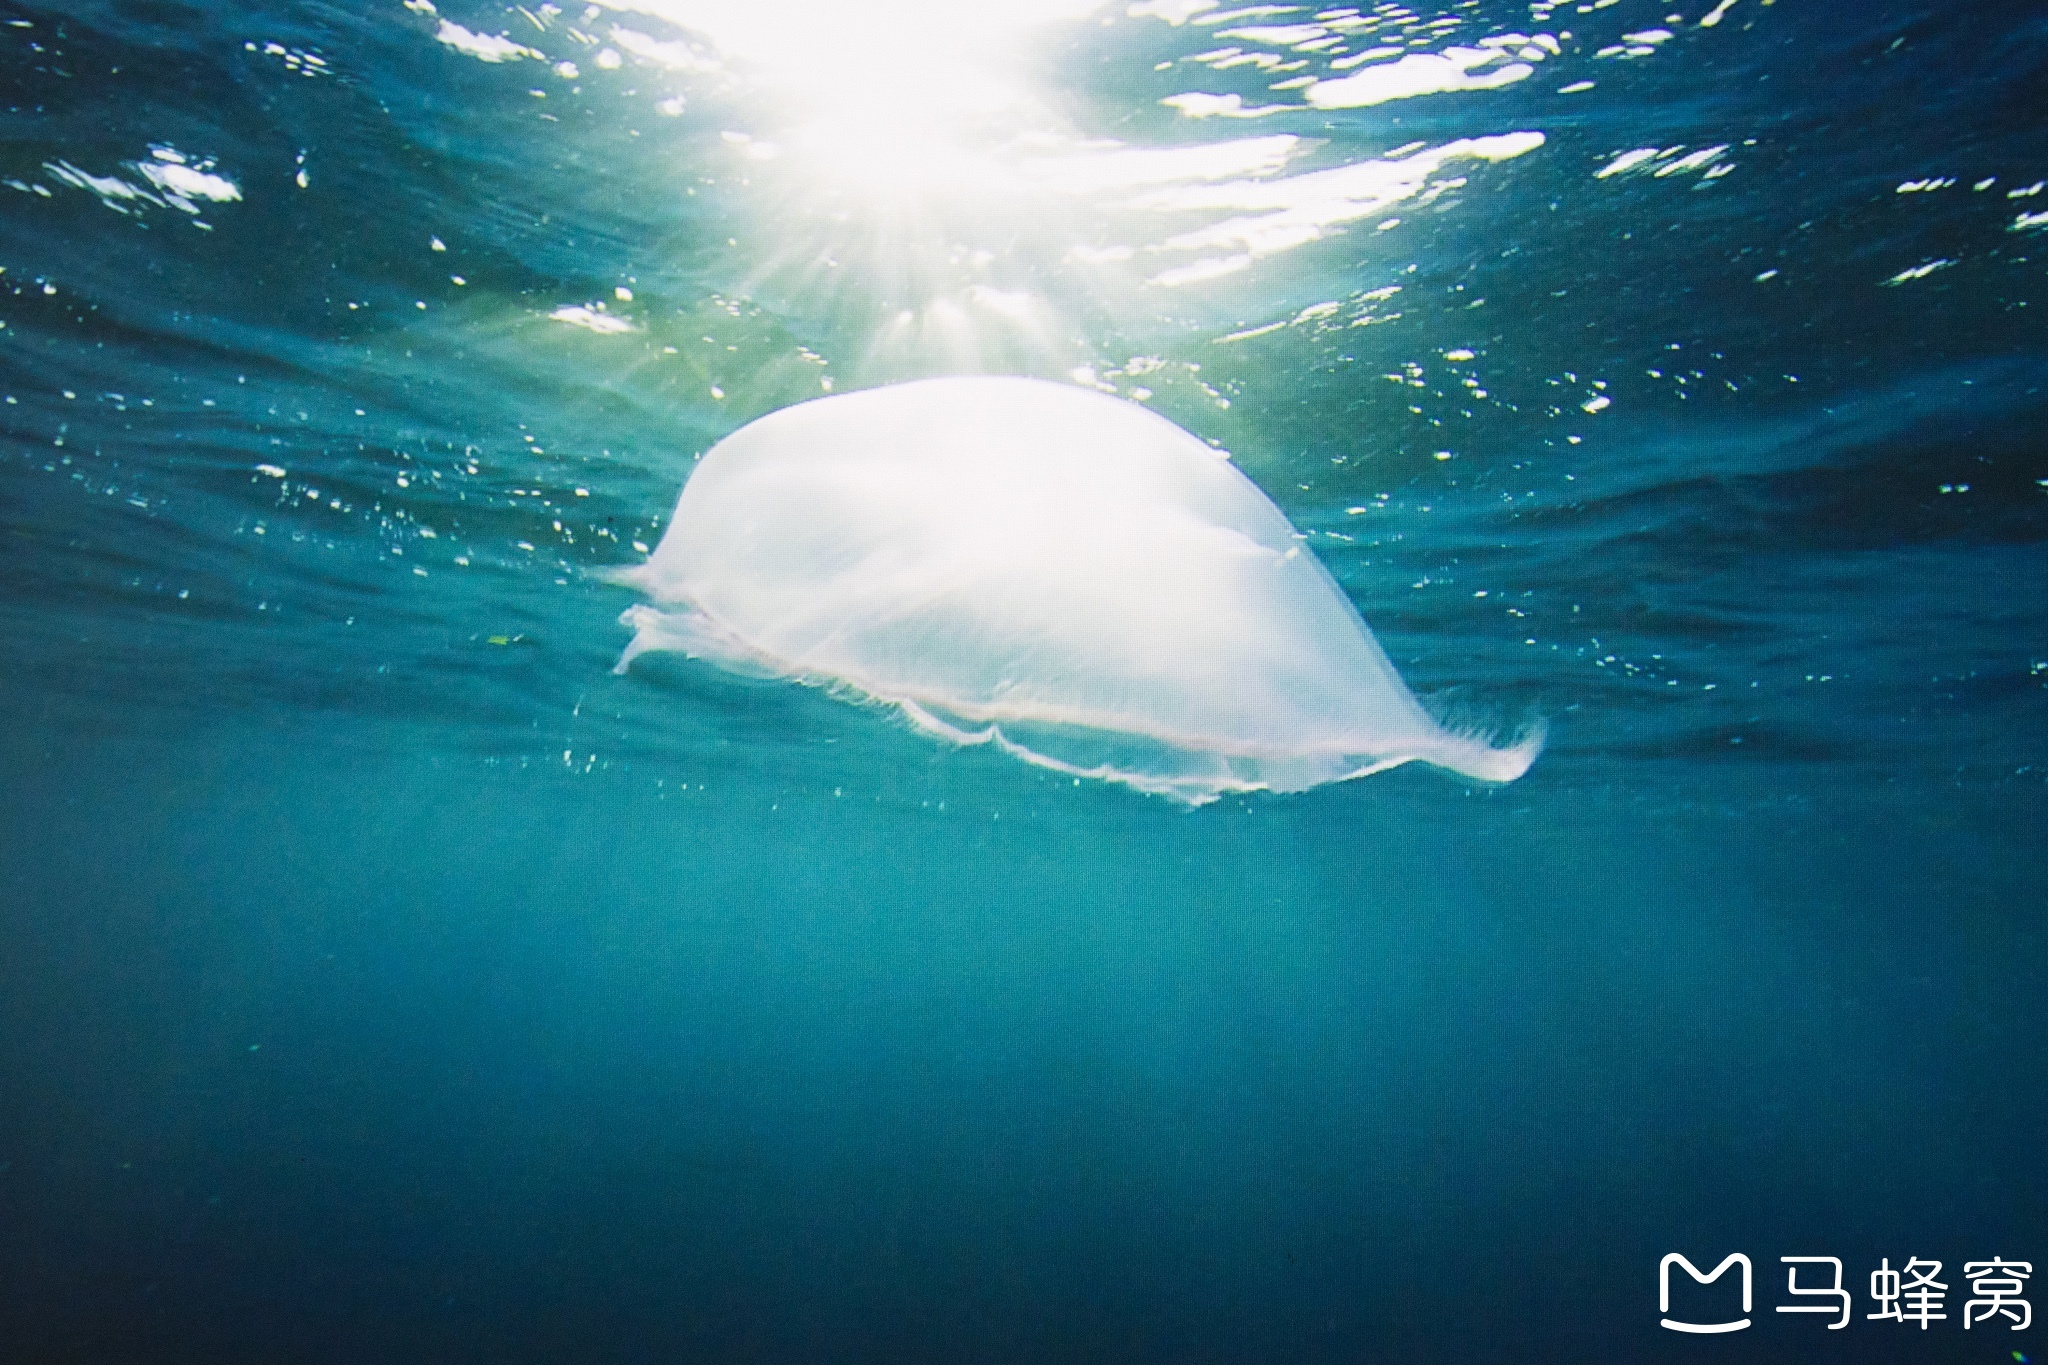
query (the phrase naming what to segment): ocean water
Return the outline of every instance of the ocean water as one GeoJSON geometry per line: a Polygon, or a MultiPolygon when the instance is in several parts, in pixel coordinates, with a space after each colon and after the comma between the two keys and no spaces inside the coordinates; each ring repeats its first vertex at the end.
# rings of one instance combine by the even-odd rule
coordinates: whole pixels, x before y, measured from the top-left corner
{"type": "Polygon", "coordinates": [[[1670,0],[1333,7],[1149,3],[217,3],[15,3],[0,14],[0,621],[0,1357],[30,1362],[2013,1361],[2048,1327],[1965,1319],[1968,1262],[2048,1260],[2044,872],[2048,872],[2048,289],[2048,24],[2037,6],[1670,0]],[[1227,452],[1286,513],[1438,715],[1501,733],[1546,724],[1548,748],[1519,782],[1489,788],[1420,765],[1295,795],[1237,794],[1199,808],[933,741],[884,709],[667,655],[614,674],[633,594],[602,577],[655,545],[695,458],[750,419],[819,395],[966,372],[1039,375],[1139,400],[1227,452]],[[1751,1326],[1705,1337],[1658,1326],[1733,1317],[1732,1277],[1657,1302],[1661,1259],[1753,1262],[1751,1326]],[[1871,1271],[1941,1260],[1945,1319],[1872,1320],[1871,1271]],[[1854,1320],[1787,1314],[1786,1256],[1838,1257],[1854,1320]]]}

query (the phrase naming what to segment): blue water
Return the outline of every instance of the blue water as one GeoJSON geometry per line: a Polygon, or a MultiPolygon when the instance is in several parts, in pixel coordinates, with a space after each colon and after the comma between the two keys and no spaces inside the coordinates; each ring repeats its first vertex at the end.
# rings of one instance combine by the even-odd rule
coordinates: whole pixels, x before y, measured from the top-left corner
{"type": "MultiPolygon", "coordinates": [[[[2048,71],[2048,25],[2028,6],[1655,2],[1226,14],[1217,6],[875,7],[432,6],[133,2],[0,12],[0,623],[0,1355],[27,1361],[2008,1361],[2048,1328],[1962,1323],[1966,1261],[2048,1259],[2042,830],[2048,827],[2048,297],[2048,145],[2032,94],[2048,71]],[[1495,789],[1424,769],[1196,809],[937,743],[877,708],[668,656],[613,675],[631,594],[597,575],[654,545],[695,456],[750,419],[821,393],[969,371],[1037,374],[1135,397],[1229,452],[1308,537],[1418,693],[1459,724],[1550,729],[1531,773],[1495,789]],[[1657,1262],[1670,1252],[1755,1262],[1754,1326],[1713,1338],[1658,1328],[1657,1262]],[[1949,1317],[1924,1330],[1866,1319],[1870,1270],[1942,1259],[1949,1317]],[[1855,1321],[1782,1315],[1785,1255],[1841,1257],[1855,1321]],[[1339,83],[1452,48],[1431,94],[1339,83]]],[[[1729,1307],[1681,1285],[1678,1313],[1729,1307]]]]}

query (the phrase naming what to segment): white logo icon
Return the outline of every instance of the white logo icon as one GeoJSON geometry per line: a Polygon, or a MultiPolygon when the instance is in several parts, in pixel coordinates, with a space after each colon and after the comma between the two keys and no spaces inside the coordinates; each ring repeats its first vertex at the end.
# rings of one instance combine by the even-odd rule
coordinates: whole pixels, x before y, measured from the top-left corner
{"type": "Polygon", "coordinates": [[[1682,1267],[1698,1284],[1710,1284],[1717,1280],[1733,1265],[1741,1266],[1742,1308],[1745,1315],[1751,1311],[1753,1299],[1752,1265],[1748,1257],[1741,1253],[1731,1253],[1710,1273],[1704,1274],[1680,1253],[1670,1253],[1661,1260],[1659,1274],[1660,1312],[1666,1315],[1661,1320],[1661,1325],[1668,1330],[1697,1334],[1716,1334],[1741,1330],[1751,1325],[1748,1317],[1726,1322],[1706,1324],[1677,1321],[1669,1317],[1670,1303],[1671,1268],[1675,1264],[1682,1267]]]}

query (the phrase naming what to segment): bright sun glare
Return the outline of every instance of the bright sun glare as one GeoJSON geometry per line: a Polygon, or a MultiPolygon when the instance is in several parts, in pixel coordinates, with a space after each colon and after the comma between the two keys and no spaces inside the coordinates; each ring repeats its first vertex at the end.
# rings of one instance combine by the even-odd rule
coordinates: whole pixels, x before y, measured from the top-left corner
{"type": "Polygon", "coordinates": [[[1083,17],[1101,7],[1101,0],[868,0],[799,0],[773,5],[722,0],[618,0],[618,6],[657,15],[704,35],[730,60],[772,89],[790,117],[784,149],[803,158],[806,170],[888,196],[943,186],[952,196],[972,192],[993,170],[975,147],[1026,133],[1043,113],[1017,58],[1030,30],[1083,17]]]}
{"type": "Polygon", "coordinates": [[[1047,367],[1059,346],[1054,304],[1024,284],[1036,262],[1060,260],[1074,235],[1074,205],[1033,168],[1048,151],[1071,151],[1080,141],[1058,113],[1031,64],[1041,36],[1102,10],[1104,0],[799,0],[773,5],[716,0],[603,0],[611,8],[650,15],[686,29],[716,48],[725,68],[750,87],[751,126],[724,133],[775,224],[774,250],[759,261],[754,286],[812,308],[865,311],[874,360],[889,374],[1047,367]]]}

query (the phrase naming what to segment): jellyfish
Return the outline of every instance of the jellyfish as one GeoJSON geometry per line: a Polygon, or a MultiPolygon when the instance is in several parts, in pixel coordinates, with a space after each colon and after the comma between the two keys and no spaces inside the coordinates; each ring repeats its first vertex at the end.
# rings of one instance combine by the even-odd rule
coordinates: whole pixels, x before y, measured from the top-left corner
{"type": "Polygon", "coordinates": [[[1505,745],[1437,721],[1409,691],[1360,614],[1280,511],[1228,457],[1144,406],[1081,387],[1011,376],[925,379],[811,400],[763,416],[714,445],[690,473],[661,542],[644,563],[612,575],[645,595],[620,618],[635,631],[617,671],[648,651],[678,651],[741,674],[805,681],[900,711],[916,728],[960,745],[992,744],[1032,764],[1200,804],[1232,791],[1294,792],[1419,761],[1493,784],[1520,777],[1542,746],[1539,732],[1505,745]]]}

